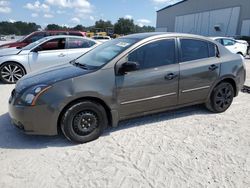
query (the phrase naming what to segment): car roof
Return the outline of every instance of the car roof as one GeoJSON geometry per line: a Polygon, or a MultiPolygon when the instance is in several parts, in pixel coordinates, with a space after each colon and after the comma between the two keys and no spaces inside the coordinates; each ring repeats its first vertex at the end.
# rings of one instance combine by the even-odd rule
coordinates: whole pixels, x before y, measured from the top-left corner
{"type": "Polygon", "coordinates": [[[181,33],[176,33],[172,32],[174,33],[168,32],[151,32],[147,33],[143,33],[137,34],[133,34],[122,37],[122,38],[126,38],[135,39],[141,40],[149,38],[153,38],[168,37],[181,37],[194,38],[199,39],[213,41],[209,38],[204,36],[191,34],[181,33]]]}
{"type": "Polygon", "coordinates": [[[85,37],[81,36],[67,35],[56,35],[54,36],[49,36],[45,37],[47,40],[61,38],[72,38],[85,39],[93,41],[95,41],[95,40],[85,37]]]}
{"type": "Polygon", "coordinates": [[[83,31],[68,30],[43,30],[41,31],[35,31],[34,33],[44,32],[49,33],[63,32],[68,33],[87,33],[83,31]]]}

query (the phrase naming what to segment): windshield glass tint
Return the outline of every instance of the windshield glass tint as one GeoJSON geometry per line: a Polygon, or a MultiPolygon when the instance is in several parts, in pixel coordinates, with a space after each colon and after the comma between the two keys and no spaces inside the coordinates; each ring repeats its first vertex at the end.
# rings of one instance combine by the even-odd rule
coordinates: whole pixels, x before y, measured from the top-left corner
{"type": "Polygon", "coordinates": [[[24,50],[30,50],[36,46],[42,43],[48,39],[49,38],[44,37],[46,38],[43,38],[26,46],[27,47],[21,48],[24,50]]]}
{"type": "Polygon", "coordinates": [[[131,39],[125,38],[121,38],[119,39],[115,39],[105,43],[101,45],[84,55],[77,59],[78,60],[75,60],[81,64],[85,64],[85,65],[98,67],[102,66],[106,64],[114,58],[125,50],[127,49],[138,41],[138,39],[131,39]]]}

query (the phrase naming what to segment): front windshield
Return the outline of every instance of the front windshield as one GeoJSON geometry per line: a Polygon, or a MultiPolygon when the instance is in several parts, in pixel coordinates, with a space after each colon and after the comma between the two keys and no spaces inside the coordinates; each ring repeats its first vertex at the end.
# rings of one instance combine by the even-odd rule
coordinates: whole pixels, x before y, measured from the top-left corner
{"type": "Polygon", "coordinates": [[[105,43],[97,47],[91,51],[75,60],[75,62],[79,63],[86,66],[95,67],[99,67],[105,65],[118,55],[127,49],[138,41],[138,39],[122,38],[118,38],[120,39],[115,39],[105,43]]]}
{"type": "Polygon", "coordinates": [[[48,39],[49,38],[44,37],[46,38],[43,38],[32,43],[22,48],[24,50],[30,50],[36,46],[42,43],[48,39]]]}

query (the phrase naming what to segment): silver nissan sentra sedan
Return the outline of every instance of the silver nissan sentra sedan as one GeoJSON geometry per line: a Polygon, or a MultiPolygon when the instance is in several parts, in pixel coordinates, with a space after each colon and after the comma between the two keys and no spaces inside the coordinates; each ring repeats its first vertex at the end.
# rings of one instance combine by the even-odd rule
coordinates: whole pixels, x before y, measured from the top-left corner
{"type": "Polygon", "coordinates": [[[85,53],[101,43],[91,39],[82,37],[72,36],[66,36],[62,35],[60,36],[56,36],[46,37],[39,40],[21,49],[13,48],[0,49],[0,80],[8,84],[15,83],[22,77],[26,74],[30,72],[39,70],[46,67],[61,64],[67,63],[85,53]]]}
{"type": "Polygon", "coordinates": [[[241,56],[233,54],[220,44],[205,37],[185,34],[167,33],[146,33],[132,35],[109,41],[90,51],[69,64],[51,68],[25,76],[18,82],[9,100],[9,111],[13,124],[28,134],[55,135],[61,130],[68,139],[77,142],[84,143],[98,138],[107,126],[117,126],[119,121],[131,118],[196,104],[204,104],[210,111],[218,113],[226,111],[243,86],[246,76],[245,64],[241,56]]]}

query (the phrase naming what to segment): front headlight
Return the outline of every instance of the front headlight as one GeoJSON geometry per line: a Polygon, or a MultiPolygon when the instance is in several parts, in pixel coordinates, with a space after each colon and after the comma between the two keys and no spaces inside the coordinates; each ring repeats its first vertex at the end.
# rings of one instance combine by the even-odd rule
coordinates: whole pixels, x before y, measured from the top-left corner
{"type": "Polygon", "coordinates": [[[45,85],[39,85],[32,87],[23,93],[21,97],[20,98],[17,103],[18,105],[35,106],[36,104],[37,99],[50,88],[51,88],[51,86],[45,85]]]}

